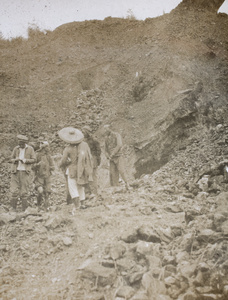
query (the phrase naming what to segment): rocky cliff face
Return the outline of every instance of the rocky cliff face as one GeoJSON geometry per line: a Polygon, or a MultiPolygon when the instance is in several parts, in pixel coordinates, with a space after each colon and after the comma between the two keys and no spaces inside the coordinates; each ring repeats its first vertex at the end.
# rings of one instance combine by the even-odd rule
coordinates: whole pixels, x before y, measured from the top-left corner
{"type": "Polygon", "coordinates": [[[98,136],[102,134],[102,125],[106,122],[112,123],[114,129],[122,133],[126,147],[125,152],[129,167],[129,177],[133,174],[137,177],[144,173],[152,173],[168,162],[177,149],[182,148],[191,142],[191,134],[198,125],[208,129],[226,120],[227,96],[227,58],[228,54],[227,41],[227,16],[205,11],[184,11],[178,7],[170,13],[158,18],[142,21],[107,18],[103,21],[94,21],[66,24],[47,34],[31,30],[29,40],[1,41],[2,61],[1,75],[3,132],[8,140],[7,144],[12,145],[14,132],[24,132],[30,136],[32,141],[41,132],[46,132],[53,143],[53,150],[59,144],[54,137],[58,129],[66,125],[80,127],[85,124],[92,126],[98,136]]]}
{"type": "Polygon", "coordinates": [[[179,4],[179,8],[181,7],[185,9],[201,9],[210,11],[216,13],[224,2],[226,0],[213,0],[209,1],[203,0],[184,0],[179,4]]]}
{"type": "Polygon", "coordinates": [[[222,5],[225,1],[223,0],[214,0],[210,1],[202,0],[184,0],[179,4],[179,8],[181,7],[185,9],[199,9],[208,10],[212,12],[217,13],[217,12],[222,5]]]}

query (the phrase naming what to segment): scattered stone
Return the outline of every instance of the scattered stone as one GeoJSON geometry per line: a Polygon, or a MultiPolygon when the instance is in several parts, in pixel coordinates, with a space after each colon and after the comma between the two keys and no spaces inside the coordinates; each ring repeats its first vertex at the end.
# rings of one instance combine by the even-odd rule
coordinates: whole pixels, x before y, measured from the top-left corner
{"type": "Polygon", "coordinates": [[[198,271],[199,270],[202,272],[208,272],[210,270],[210,266],[206,263],[204,262],[200,262],[202,263],[199,263],[197,269],[198,267],[198,271]]]}
{"type": "Polygon", "coordinates": [[[171,264],[169,264],[165,266],[165,270],[171,273],[176,273],[177,272],[177,268],[173,265],[171,264]]]}
{"type": "Polygon", "coordinates": [[[180,249],[181,249],[189,253],[191,252],[193,243],[194,241],[194,234],[192,233],[188,233],[184,235],[181,241],[180,245],[180,249]]]}
{"type": "Polygon", "coordinates": [[[170,276],[164,279],[164,283],[168,286],[170,286],[176,284],[176,279],[174,277],[170,276]]]}
{"type": "Polygon", "coordinates": [[[196,287],[203,286],[204,286],[205,282],[204,284],[204,279],[203,274],[200,270],[197,274],[197,275],[193,281],[193,283],[196,287]]]}
{"type": "Polygon", "coordinates": [[[125,272],[133,268],[136,264],[136,262],[132,259],[127,257],[123,257],[125,258],[122,258],[118,260],[117,259],[116,265],[119,271],[121,272],[125,271],[125,272]]]}
{"type": "Polygon", "coordinates": [[[197,296],[194,292],[190,291],[186,293],[180,298],[177,299],[180,300],[197,300],[198,298],[198,294],[197,296]]]}
{"type": "Polygon", "coordinates": [[[160,243],[161,241],[160,237],[158,235],[155,231],[153,227],[151,226],[142,225],[137,231],[138,233],[138,238],[144,241],[156,243],[160,243]]]}
{"type": "Polygon", "coordinates": [[[71,244],[73,243],[71,238],[69,237],[63,237],[62,240],[64,245],[67,246],[73,245],[71,244]]]}
{"type": "Polygon", "coordinates": [[[123,286],[119,288],[116,293],[116,296],[126,299],[129,299],[134,295],[135,291],[132,287],[128,286],[123,286]]]}
{"type": "Polygon", "coordinates": [[[150,268],[152,269],[156,268],[160,268],[162,264],[161,261],[161,259],[159,257],[155,256],[148,255],[147,254],[146,259],[149,263],[150,268]]]}
{"type": "Polygon", "coordinates": [[[209,243],[213,243],[214,242],[216,238],[216,234],[213,230],[209,229],[204,229],[199,232],[197,237],[197,241],[201,244],[205,243],[205,244],[209,243]]]}
{"type": "Polygon", "coordinates": [[[172,231],[170,227],[169,227],[165,229],[163,228],[159,228],[155,230],[158,232],[158,233],[160,237],[161,241],[166,242],[164,243],[169,243],[173,240],[174,236],[172,231]]]}
{"type": "Polygon", "coordinates": [[[223,222],[227,220],[227,216],[226,213],[218,212],[214,214],[213,217],[213,224],[215,228],[216,231],[221,231],[221,226],[223,222]]]}
{"type": "Polygon", "coordinates": [[[224,224],[221,225],[221,229],[222,233],[226,236],[228,236],[228,220],[222,223],[224,224]]]}
{"type": "Polygon", "coordinates": [[[201,191],[206,192],[207,192],[208,188],[209,175],[205,175],[198,181],[198,185],[201,191]]]}
{"type": "Polygon", "coordinates": [[[195,274],[196,269],[196,265],[195,264],[188,261],[182,261],[182,262],[178,264],[178,269],[177,267],[179,273],[184,277],[188,279],[193,277],[192,276],[195,274]]]}
{"type": "Polygon", "coordinates": [[[209,286],[204,286],[202,287],[196,287],[195,291],[196,290],[199,294],[206,294],[212,292],[212,288],[209,286]]]}
{"type": "Polygon", "coordinates": [[[188,261],[189,259],[189,253],[185,251],[181,251],[177,253],[176,256],[176,261],[178,264],[183,261],[186,260],[184,261],[188,261]]]}
{"type": "Polygon", "coordinates": [[[115,270],[110,268],[106,268],[101,265],[97,262],[90,259],[87,260],[77,269],[81,271],[81,277],[90,280],[94,285],[102,287],[107,286],[112,286],[115,280],[117,275],[115,270]]]}
{"type": "Polygon", "coordinates": [[[85,295],[83,300],[106,300],[104,295],[102,294],[104,293],[95,292],[93,293],[88,294],[90,295],[85,295]]]}
{"type": "Polygon", "coordinates": [[[223,288],[223,294],[227,296],[228,296],[228,285],[225,285],[223,288]]]}
{"type": "Polygon", "coordinates": [[[120,239],[121,238],[124,242],[129,243],[133,243],[137,241],[138,239],[138,234],[137,229],[131,229],[126,231],[121,235],[120,239]]]}
{"type": "Polygon", "coordinates": [[[110,257],[114,260],[116,260],[122,257],[123,257],[123,256],[126,251],[126,247],[123,245],[119,243],[118,244],[111,247],[109,251],[109,253],[110,257]]]}
{"type": "Polygon", "coordinates": [[[187,209],[189,210],[185,211],[185,221],[187,225],[190,221],[192,221],[198,216],[202,213],[201,212],[197,210],[193,209],[187,209]]]}
{"type": "Polygon", "coordinates": [[[200,299],[205,300],[217,300],[222,299],[222,295],[216,294],[201,294],[200,297],[200,299]]]}
{"type": "Polygon", "coordinates": [[[32,215],[36,216],[40,215],[41,217],[41,212],[40,214],[36,208],[29,207],[24,211],[26,212],[24,212],[26,216],[32,215]]]}
{"type": "Polygon", "coordinates": [[[175,256],[166,255],[163,257],[162,264],[163,266],[168,265],[172,265],[176,266],[177,264],[175,256]]]}
{"type": "Polygon", "coordinates": [[[4,213],[0,214],[0,225],[4,225],[10,222],[15,222],[16,220],[16,213],[4,213]]]}
{"type": "Polygon", "coordinates": [[[142,278],[142,285],[146,291],[148,295],[152,297],[153,296],[156,300],[156,296],[160,294],[166,295],[167,294],[167,290],[165,286],[164,282],[161,281],[153,277],[152,273],[150,271],[146,273],[145,273],[142,278]]]}
{"type": "Polygon", "coordinates": [[[148,297],[146,292],[144,291],[137,291],[135,295],[130,299],[133,300],[148,300],[148,297]]]}
{"type": "Polygon", "coordinates": [[[55,216],[52,216],[46,221],[45,226],[47,229],[54,229],[60,226],[64,220],[59,216],[57,215],[53,215],[55,216]]]}
{"type": "Polygon", "coordinates": [[[145,269],[141,270],[143,271],[136,272],[130,275],[126,276],[126,278],[129,283],[130,284],[132,285],[139,282],[139,280],[140,282],[145,272],[145,269]]]}
{"type": "Polygon", "coordinates": [[[177,237],[182,235],[183,229],[181,226],[171,226],[172,233],[174,237],[177,237]]]}
{"type": "Polygon", "coordinates": [[[162,294],[156,296],[156,300],[171,300],[171,298],[167,295],[160,295],[162,294]]]}
{"type": "Polygon", "coordinates": [[[169,212],[176,213],[184,212],[183,211],[183,209],[177,205],[169,205],[164,208],[164,209],[169,212]]]}
{"type": "Polygon", "coordinates": [[[136,245],[136,253],[140,255],[146,256],[147,255],[151,255],[153,254],[154,244],[149,242],[142,241],[138,241],[136,245]]]}
{"type": "Polygon", "coordinates": [[[103,260],[101,264],[103,264],[101,265],[107,268],[114,268],[115,266],[115,262],[112,260],[103,260]]]}

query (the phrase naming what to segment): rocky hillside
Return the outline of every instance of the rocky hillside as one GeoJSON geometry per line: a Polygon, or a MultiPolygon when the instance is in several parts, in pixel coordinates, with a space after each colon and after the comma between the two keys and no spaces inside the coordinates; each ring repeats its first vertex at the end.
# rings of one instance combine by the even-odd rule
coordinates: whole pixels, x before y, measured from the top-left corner
{"type": "Polygon", "coordinates": [[[26,132],[33,139],[41,132],[47,132],[51,139],[58,129],[66,125],[80,127],[84,124],[90,124],[99,136],[103,122],[110,122],[116,130],[121,131],[125,142],[128,146],[126,152],[131,168],[129,173],[138,176],[144,173],[151,173],[167,162],[175,151],[188,143],[191,129],[199,125],[207,127],[218,125],[225,116],[221,116],[220,108],[226,115],[227,87],[227,57],[228,53],[227,36],[228,20],[227,15],[188,9],[187,11],[180,6],[170,13],[158,18],[142,21],[107,18],[103,21],[76,22],[64,25],[51,32],[43,33],[31,30],[29,40],[16,39],[12,41],[1,41],[1,54],[2,62],[0,71],[2,99],[1,104],[2,130],[11,144],[15,132],[26,132]],[[210,111],[217,116],[215,120],[208,115],[210,111]]]}
{"type": "Polygon", "coordinates": [[[157,18],[144,20],[107,18],[103,21],[89,21],[66,24],[51,32],[44,33],[30,29],[28,41],[18,38],[11,41],[0,40],[1,58],[0,77],[1,99],[1,141],[0,145],[1,191],[1,201],[0,292],[2,299],[113,299],[152,300],[227,299],[228,291],[227,228],[227,183],[224,179],[223,172],[227,156],[226,150],[228,129],[227,117],[228,77],[228,16],[197,8],[192,9],[181,4],[170,13],[157,18]],[[122,188],[108,188],[107,162],[103,156],[99,171],[100,181],[100,199],[87,200],[87,208],[73,214],[65,203],[64,177],[56,166],[63,147],[56,134],[59,129],[69,125],[79,128],[86,124],[90,125],[103,144],[102,127],[106,123],[111,123],[114,129],[121,133],[125,144],[124,151],[131,188],[129,194],[122,188]],[[34,143],[41,132],[45,134],[50,142],[56,168],[52,181],[51,210],[46,213],[37,211],[35,193],[31,195],[30,208],[24,213],[9,213],[9,174],[7,160],[15,144],[16,133],[26,133],[34,143]]]}

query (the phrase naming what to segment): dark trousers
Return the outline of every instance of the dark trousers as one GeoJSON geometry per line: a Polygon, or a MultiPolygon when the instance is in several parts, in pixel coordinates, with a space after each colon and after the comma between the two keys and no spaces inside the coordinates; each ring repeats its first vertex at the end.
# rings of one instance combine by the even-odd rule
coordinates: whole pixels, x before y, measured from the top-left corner
{"type": "Polygon", "coordinates": [[[11,183],[10,187],[11,195],[11,206],[15,209],[16,209],[19,196],[22,202],[22,210],[25,210],[27,207],[28,206],[27,201],[29,193],[30,174],[25,171],[16,171],[16,173],[12,173],[11,178],[11,183]]]}
{"type": "Polygon", "coordinates": [[[112,160],[110,160],[110,185],[113,186],[118,186],[119,184],[119,175],[120,175],[125,183],[127,183],[127,178],[125,172],[124,160],[122,156],[118,156],[120,157],[115,158],[112,160]]]}

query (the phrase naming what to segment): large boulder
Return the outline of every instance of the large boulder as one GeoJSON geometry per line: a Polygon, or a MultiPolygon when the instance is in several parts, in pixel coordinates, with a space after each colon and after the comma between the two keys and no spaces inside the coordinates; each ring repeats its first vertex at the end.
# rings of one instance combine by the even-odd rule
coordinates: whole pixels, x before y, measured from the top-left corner
{"type": "Polygon", "coordinates": [[[223,4],[225,0],[213,0],[207,1],[209,0],[184,0],[179,4],[179,8],[189,9],[190,8],[201,9],[206,10],[217,13],[217,12],[221,6],[223,4]]]}
{"type": "Polygon", "coordinates": [[[108,285],[111,286],[113,285],[117,275],[115,269],[109,268],[104,267],[97,262],[92,260],[93,259],[87,259],[78,269],[81,273],[81,277],[87,279],[98,286],[99,286],[103,287],[108,285]]]}

